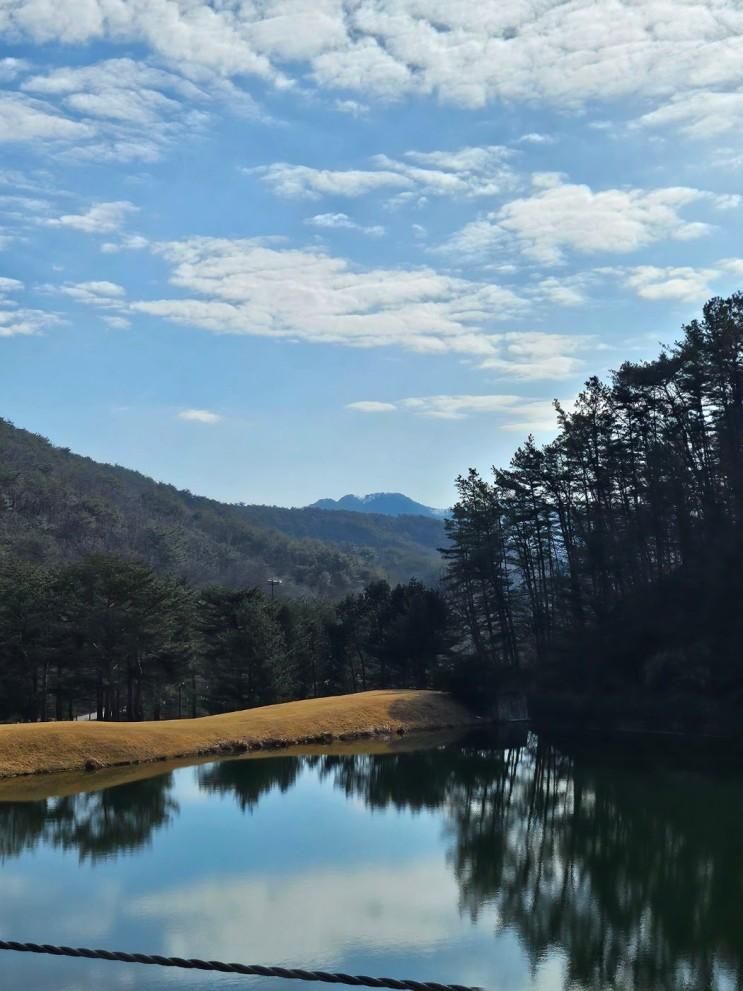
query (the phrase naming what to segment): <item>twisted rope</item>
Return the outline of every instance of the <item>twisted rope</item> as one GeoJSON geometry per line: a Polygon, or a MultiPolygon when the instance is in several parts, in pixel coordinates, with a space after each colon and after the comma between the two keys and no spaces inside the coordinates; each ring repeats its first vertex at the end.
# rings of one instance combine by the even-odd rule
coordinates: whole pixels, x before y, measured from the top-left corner
{"type": "Polygon", "coordinates": [[[482,991],[482,989],[463,986],[388,978],[378,978],[274,966],[249,965],[135,953],[10,941],[0,941],[0,951],[12,951],[16,952],[141,964],[253,976],[272,977],[294,980],[377,988],[388,988],[394,991],[482,991]]]}

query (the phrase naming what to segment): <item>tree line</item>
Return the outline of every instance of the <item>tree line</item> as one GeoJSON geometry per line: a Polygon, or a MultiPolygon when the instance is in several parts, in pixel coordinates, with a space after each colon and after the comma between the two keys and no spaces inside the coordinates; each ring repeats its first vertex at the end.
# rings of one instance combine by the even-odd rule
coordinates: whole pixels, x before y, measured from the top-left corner
{"type": "Polygon", "coordinates": [[[0,720],[42,721],[90,716],[110,721],[155,719],[223,712],[288,700],[387,687],[425,687],[432,682],[446,647],[448,612],[442,594],[415,581],[393,587],[381,579],[334,605],[311,599],[272,600],[256,587],[237,589],[214,586],[198,588],[156,572],[143,563],[109,555],[90,555],[74,564],[51,568],[16,560],[0,561],[0,720]]]}
{"type": "Polygon", "coordinates": [[[705,305],[702,318],[685,325],[681,339],[647,363],[624,362],[607,383],[590,377],[570,411],[555,403],[558,431],[554,440],[540,447],[530,435],[505,468],[494,467],[489,478],[471,470],[457,479],[458,500],[447,526],[452,545],[446,549],[448,598],[460,637],[461,664],[456,679],[463,692],[500,685],[514,670],[539,670],[546,685],[602,690],[627,689],[666,694],[681,691],[740,698],[743,691],[739,647],[743,633],[743,572],[740,567],[743,529],[743,293],[726,299],[714,298],[705,305]]]}

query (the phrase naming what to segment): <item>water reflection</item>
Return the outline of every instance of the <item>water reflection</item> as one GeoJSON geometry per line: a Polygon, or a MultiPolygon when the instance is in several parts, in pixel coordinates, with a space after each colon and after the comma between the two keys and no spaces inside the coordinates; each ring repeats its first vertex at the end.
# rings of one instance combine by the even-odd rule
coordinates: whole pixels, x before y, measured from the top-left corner
{"type": "Polygon", "coordinates": [[[197,779],[201,788],[209,793],[234,794],[242,811],[254,811],[262,797],[277,788],[283,793],[290,789],[295,783],[300,772],[303,759],[295,757],[256,759],[248,761],[226,761],[197,769],[197,779]]]}
{"type": "MultiPolygon", "coordinates": [[[[234,797],[242,812],[253,812],[271,792],[288,792],[306,771],[370,809],[393,808],[404,812],[439,811],[446,832],[449,868],[458,885],[460,910],[477,921],[485,909],[515,934],[533,967],[557,952],[566,959],[565,986],[592,989],[618,988],[693,989],[743,988],[743,788],[735,779],[618,767],[575,757],[530,738],[525,745],[499,750],[482,745],[456,746],[402,754],[293,757],[222,762],[195,770],[200,791],[234,797]]],[[[140,847],[179,812],[171,793],[172,774],[91,794],[40,802],[0,804],[0,857],[8,859],[42,842],[77,850],[81,859],[96,859],[140,847]]]]}
{"type": "MultiPolygon", "coordinates": [[[[534,737],[528,746],[502,751],[463,747],[384,756],[329,756],[304,759],[348,796],[362,799],[367,807],[420,811],[443,808],[451,841],[449,858],[459,886],[461,908],[476,920],[485,906],[496,906],[502,926],[514,929],[534,966],[556,950],[567,956],[567,985],[584,988],[743,988],[743,788],[731,780],[585,764],[553,748],[541,745],[534,737]]],[[[218,766],[221,790],[231,787],[243,808],[274,787],[285,789],[298,773],[296,758],[273,761],[239,762],[218,766]]]]}
{"type": "Polygon", "coordinates": [[[172,796],[173,774],[167,774],[99,791],[29,802],[0,802],[0,862],[16,857],[42,843],[78,852],[80,861],[97,861],[124,852],[134,851],[147,845],[155,831],[165,826],[178,814],[179,806],[172,796]]]}

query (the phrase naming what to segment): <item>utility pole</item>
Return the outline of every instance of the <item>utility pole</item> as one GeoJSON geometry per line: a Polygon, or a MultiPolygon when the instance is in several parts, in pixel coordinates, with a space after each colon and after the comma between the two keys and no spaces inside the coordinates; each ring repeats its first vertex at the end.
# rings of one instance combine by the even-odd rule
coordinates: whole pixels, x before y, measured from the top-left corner
{"type": "Polygon", "coordinates": [[[271,586],[271,601],[275,600],[274,599],[275,587],[282,584],[282,580],[276,578],[266,579],[266,583],[271,586]]]}

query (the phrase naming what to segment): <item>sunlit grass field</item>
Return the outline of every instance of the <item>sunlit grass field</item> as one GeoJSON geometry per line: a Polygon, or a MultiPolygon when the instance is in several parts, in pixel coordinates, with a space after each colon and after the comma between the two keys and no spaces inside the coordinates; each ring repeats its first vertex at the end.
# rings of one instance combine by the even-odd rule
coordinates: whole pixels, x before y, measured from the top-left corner
{"type": "Polygon", "coordinates": [[[378,690],[354,694],[290,702],[201,718],[132,723],[56,722],[0,726],[0,777],[90,769],[231,752],[256,748],[280,748],[295,744],[323,742],[428,729],[465,726],[475,721],[473,714],[444,693],[420,690],[378,690]]]}

